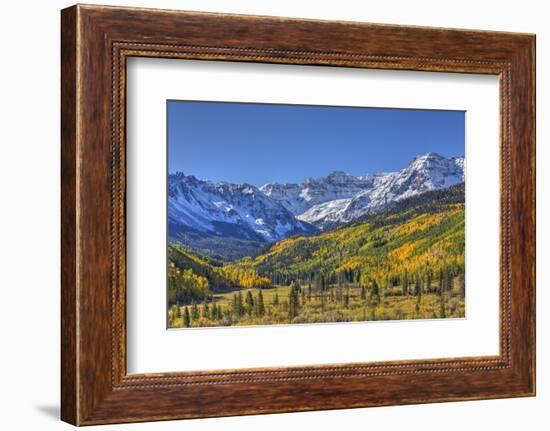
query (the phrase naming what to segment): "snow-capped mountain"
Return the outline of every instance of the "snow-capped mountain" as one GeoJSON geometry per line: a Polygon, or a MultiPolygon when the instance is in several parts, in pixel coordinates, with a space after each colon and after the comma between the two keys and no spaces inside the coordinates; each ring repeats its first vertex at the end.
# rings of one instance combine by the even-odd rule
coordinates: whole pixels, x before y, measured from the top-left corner
{"type": "Polygon", "coordinates": [[[182,173],[178,173],[169,175],[168,194],[168,218],[171,236],[182,230],[192,230],[220,236],[230,236],[255,241],[272,242],[294,234],[308,234],[315,231],[314,227],[305,222],[299,220],[281,204],[267,196],[254,186],[247,184],[216,183],[209,181],[200,180],[193,176],[187,176],[182,173]]]}
{"type": "Polygon", "coordinates": [[[414,158],[406,168],[396,172],[372,174],[359,177],[355,177],[339,172],[335,172],[327,177],[314,180],[307,180],[301,184],[268,184],[260,188],[265,194],[278,201],[295,214],[297,219],[310,223],[322,229],[342,223],[348,222],[363,215],[368,212],[380,210],[390,203],[431,190],[445,188],[464,181],[464,157],[447,158],[433,152],[414,158]]]}
{"type": "Polygon", "coordinates": [[[301,184],[282,184],[274,183],[263,185],[260,189],[264,194],[277,201],[295,215],[301,214],[318,204],[322,204],[330,201],[343,199],[352,197],[366,188],[372,188],[374,185],[375,176],[355,177],[340,171],[336,171],[325,177],[316,179],[312,178],[308,178],[301,184]]]}
{"type": "Polygon", "coordinates": [[[200,232],[209,235],[259,243],[274,242],[295,234],[309,234],[354,220],[368,212],[381,210],[391,203],[432,190],[445,188],[464,181],[464,157],[447,158],[435,153],[428,153],[414,158],[406,168],[396,172],[379,173],[356,177],[342,172],[334,172],[326,177],[306,179],[302,184],[267,184],[259,188],[248,184],[217,183],[181,173],[170,174],[168,189],[168,210],[169,234],[171,238],[190,241],[189,232],[200,232]]]}

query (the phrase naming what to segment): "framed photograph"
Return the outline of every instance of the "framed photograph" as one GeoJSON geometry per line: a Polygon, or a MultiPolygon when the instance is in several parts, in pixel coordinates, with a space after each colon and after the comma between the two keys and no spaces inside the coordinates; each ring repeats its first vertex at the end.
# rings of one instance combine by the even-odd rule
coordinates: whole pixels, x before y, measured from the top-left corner
{"type": "Polygon", "coordinates": [[[81,425],[527,396],[535,395],[535,35],[80,5],[62,10],[62,420],[81,425]]]}
{"type": "Polygon", "coordinates": [[[464,162],[465,112],[437,110],[190,101],[170,100],[167,107],[168,129],[168,214],[167,325],[169,329],[282,324],[298,324],[450,318],[465,318],[465,213],[464,162]]]}

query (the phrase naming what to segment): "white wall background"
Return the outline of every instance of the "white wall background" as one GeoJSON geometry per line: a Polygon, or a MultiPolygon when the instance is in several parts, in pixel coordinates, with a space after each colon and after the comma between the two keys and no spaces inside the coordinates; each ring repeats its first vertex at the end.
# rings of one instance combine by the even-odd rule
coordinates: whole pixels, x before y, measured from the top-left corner
{"type": "MultiPolygon", "coordinates": [[[[2,351],[0,355],[0,399],[1,405],[0,428],[10,430],[27,429],[54,430],[71,428],[57,419],[59,412],[59,166],[59,10],[72,3],[58,0],[40,1],[4,1],[0,18],[2,60],[0,71],[0,288],[0,311],[2,351]]],[[[537,34],[538,198],[538,298],[538,397],[531,398],[272,415],[98,427],[94,429],[173,430],[253,430],[304,429],[331,430],[335,429],[432,430],[498,429],[503,431],[520,429],[545,430],[550,422],[550,365],[549,318],[550,296],[544,292],[550,273],[544,263],[550,259],[550,233],[547,221],[550,216],[550,194],[546,191],[550,178],[550,151],[546,145],[550,128],[545,120],[550,117],[549,66],[550,39],[549,14],[542,0],[494,1],[463,0],[459,2],[390,0],[384,2],[279,0],[179,0],[136,0],[111,2],[104,0],[102,4],[110,4],[181,9],[432,26],[530,32],[537,34]]]]}

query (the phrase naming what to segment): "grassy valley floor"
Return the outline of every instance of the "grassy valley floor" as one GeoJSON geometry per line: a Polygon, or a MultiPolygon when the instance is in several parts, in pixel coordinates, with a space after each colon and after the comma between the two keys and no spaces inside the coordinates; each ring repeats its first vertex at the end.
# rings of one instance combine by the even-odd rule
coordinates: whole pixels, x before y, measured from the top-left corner
{"type": "Polygon", "coordinates": [[[400,287],[382,293],[379,300],[369,298],[358,285],[342,286],[330,286],[328,291],[321,293],[309,293],[307,287],[301,287],[294,305],[291,296],[292,286],[277,286],[267,289],[242,289],[237,292],[213,294],[211,300],[207,303],[172,308],[169,314],[169,324],[170,328],[224,326],[239,326],[306,323],[370,321],[449,318],[461,318],[465,316],[465,303],[458,281],[454,280],[452,289],[441,296],[438,294],[439,286],[434,282],[429,291],[416,295],[412,292],[408,295],[402,295],[400,287]],[[250,294],[252,301],[246,302],[250,294]],[[241,305],[239,306],[239,292],[241,305]],[[258,300],[261,293],[262,299],[258,300]]]}

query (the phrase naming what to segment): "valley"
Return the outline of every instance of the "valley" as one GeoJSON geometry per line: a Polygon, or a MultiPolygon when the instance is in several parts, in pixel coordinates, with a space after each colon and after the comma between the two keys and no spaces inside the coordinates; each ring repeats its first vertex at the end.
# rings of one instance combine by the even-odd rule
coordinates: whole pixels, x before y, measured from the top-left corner
{"type": "Polygon", "coordinates": [[[350,222],[309,235],[297,234],[263,246],[259,253],[230,260],[218,259],[177,242],[171,242],[168,249],[168,326],[172,328],[215,326],[418,319],[464,317],[464,183],[424,192],[391,203],[377,211],[368,212],[350,222]]]}

